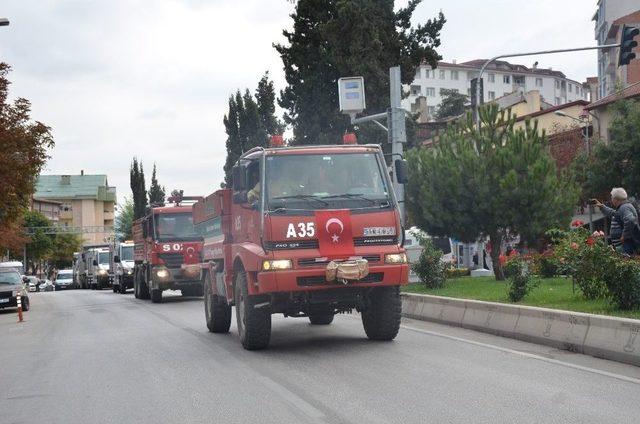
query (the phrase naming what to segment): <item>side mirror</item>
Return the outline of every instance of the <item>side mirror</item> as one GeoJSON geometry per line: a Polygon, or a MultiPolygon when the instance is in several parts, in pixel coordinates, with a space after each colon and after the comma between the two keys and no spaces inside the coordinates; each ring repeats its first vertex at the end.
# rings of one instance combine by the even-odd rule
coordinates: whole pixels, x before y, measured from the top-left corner
{"type": "MultiPolygon", "coordinates": [[[[233,193],[233,202],[236,204],[243,204],[248,202],[247,193],[246,191],[239,191],[233,193]]],[[[235,183],[234,181],[234,185],[235,187],[235,183]]]]}
{"type": "Polygon", "coordinates": [[[94,259],[93,261],[93,265],[96,266],[98,266],[98,264],[97,260],[94,259]]]}
{"type": "Polygon", "coordinates": [[[115,264],[116,263],[120,263],[121,262],[119,256],[117,255],[115,255],[113,260],[115,264]]]}
{"type": "Polygon", "coordinates": [[[236,191],[245,191],[247,188],[247,167],[241,164],[237,164],[232,168],[233,190],[236,191]]]}
{"type": "Polygon", "coordinates": [[[408,168],[407,161],[403,159],[396,159],[395,162],[395,172],[398,183],[402,184],[406,184],[408,181],[408,168]]]}

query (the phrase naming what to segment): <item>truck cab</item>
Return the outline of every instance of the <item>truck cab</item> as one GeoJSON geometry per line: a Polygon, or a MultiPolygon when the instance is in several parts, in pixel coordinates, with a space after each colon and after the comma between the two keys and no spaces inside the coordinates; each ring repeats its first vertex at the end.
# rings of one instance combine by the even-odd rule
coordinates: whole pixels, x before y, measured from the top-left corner
{"type": "Polygon", "coordinates": [[[125,294],[128,288],[133,288],[134,276],[134,245],[133,241],[126,241],[121,243],[117,243],[113,245],[114,254],[112,256],[112,269],[114,274],[113,285],[113,291],[125,294]]]}
{"type": "Polygon", "coordinates": [[[100,290],[106,287],[110,287],[113,281],[113,275],[110,268],[111,260],[111,250],[107,247],[102,247],[91,250],[91,261],[89,265],[89,285],[92,290],[100,290]]]}
{"type": "Polygon", "coordinates": [[[391,340],[397,335],[400,322],[399,286],[408,283],[408,266],[405,251],[402,245],[403,234],[398,207],[382,151],[378,145],[333,145],[304,147],[256,148],[244,154],[233,168],[233,187],[216,192],[194,205],[194,224],[204,237],[203,257],[206,323],[211,332],[229,331],[232,304],[236,306],[236,315],[241,342],[246,349],[260,349],[268,346],[271,329],[271,314],[280,313],[287,317],[308,317],[311,324],[324,325],[331,323],[335,314],[355,310],[361,313],[365,332],[370,339],[391,340]]]}
{"type": "Polygon", "coordinates": [[[185,197],[180,195],[177,199],[174,195],[167,200],[174,202],[173,206],[152,207],[146,216],[135,221],[133,226],[134,244],[134,293],[137,299],[151,299],[154,304],[162,301],[162,292],[166,290],[180,290],[183,296],[202,296],[203,292],[200,267],[202,244],[202,238],[194,229],[191,210],[191,205],[182,205],[183,202],[202,199],[200,197],[185,197]]]}

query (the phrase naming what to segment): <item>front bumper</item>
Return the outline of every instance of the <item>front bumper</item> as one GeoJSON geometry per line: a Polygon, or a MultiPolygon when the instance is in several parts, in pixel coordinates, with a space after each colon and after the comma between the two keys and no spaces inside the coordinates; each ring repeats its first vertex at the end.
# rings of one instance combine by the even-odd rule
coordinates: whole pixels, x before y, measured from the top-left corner
{"type": "Polygon", "coordinates": [[[17,299],[14,295],[10,297],[4,297],[0,298],[0,308],[10,308],[17,307],[17,299]]]}
{"type": "Polygon", "coordinates": [[[257,285],[255,294],[279,292],[290,292],[324,290],[345,287],[371,287],[404,285],[408,283],[409,264],[382,264],[369,266],[369,274],[361,280],[355,281],[349,281],[345,284],[337,281],[327,282],[325,278],[325,267],[302,268],[278,271],[257,272],[257,285]]]}
{"type": "Polygon", "coordinates": [[[191,273],[184,269],[178,268],[154,267],[152,270],[151,284],[150,288],[154,289],[169,290],[169,289],[178,290],[185,288],[197,287],[202,285],[201,271],[198,266],[198,273],[191,273]],[[167,277],[159,278],[156,274],[156,270],[160,269],[167,270],[169,274],[167,277]]]}

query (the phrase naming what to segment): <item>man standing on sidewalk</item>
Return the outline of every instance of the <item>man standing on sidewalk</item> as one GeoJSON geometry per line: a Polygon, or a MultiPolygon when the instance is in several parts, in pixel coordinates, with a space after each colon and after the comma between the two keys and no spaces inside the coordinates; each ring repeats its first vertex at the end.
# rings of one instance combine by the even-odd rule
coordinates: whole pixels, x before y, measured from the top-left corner
{"type": "Polygon", "coordinates": [[[636,209],[627,199],[627,192],[622,188],[613,188],[611,192],[611,200],[614,207],[611,208],[598,201],[594,204],[599,207],[604,215],[611,219],[611,225],[610,234],[612,245],[616,246],[621,246],[624,253],[629,255],[633,254],[637,247],[634,241],[634,234],[635,228],[638,224],[638,215],[636,209]]]}

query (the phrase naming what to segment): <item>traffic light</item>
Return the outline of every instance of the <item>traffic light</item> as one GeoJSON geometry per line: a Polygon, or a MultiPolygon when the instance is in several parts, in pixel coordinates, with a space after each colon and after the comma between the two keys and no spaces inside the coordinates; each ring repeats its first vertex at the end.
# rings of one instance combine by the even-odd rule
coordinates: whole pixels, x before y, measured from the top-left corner
{"type": "Polygon", "coordinates": [[[624,25],[622,31],[618,66],[627,65],[637,56],[633,51],[633,50],[638,44],[634,39],[640,32],[639,28],[624,25]]]}

